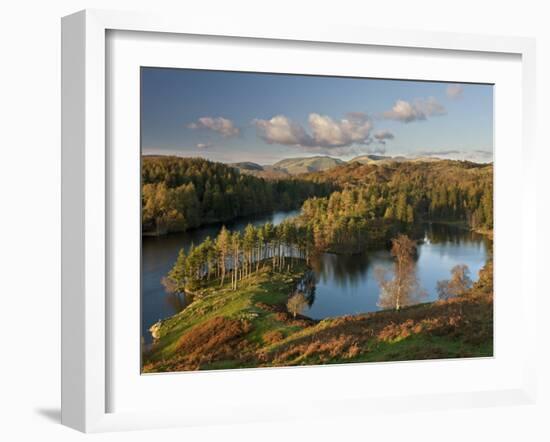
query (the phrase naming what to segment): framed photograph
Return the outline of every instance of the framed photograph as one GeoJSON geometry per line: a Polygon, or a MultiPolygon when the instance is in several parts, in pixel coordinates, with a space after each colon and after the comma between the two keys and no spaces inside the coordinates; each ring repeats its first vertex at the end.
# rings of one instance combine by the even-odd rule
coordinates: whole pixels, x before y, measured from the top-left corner
{"type": "Polygon", "coordinates": [[[534,268],[528,264],[534,253],[534,178],[529,172],[533,160],[534,42],[530,39],[312,26],[300,29],[238,23],[220,27],[205,22],[102,11],[85,11],[63,18],[62,305],[62,422],[85,432],[371,413],[375,410],[436,409],[532,402],[534,398],[534,268]]]}

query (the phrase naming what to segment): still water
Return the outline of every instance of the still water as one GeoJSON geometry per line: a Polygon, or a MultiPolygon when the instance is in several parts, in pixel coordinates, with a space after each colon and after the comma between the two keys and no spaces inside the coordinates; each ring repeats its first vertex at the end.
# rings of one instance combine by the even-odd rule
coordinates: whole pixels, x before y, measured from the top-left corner
{"type": "MultiPolygon", "coordinates": [[[[378,299],[379,288],[374,275],[377,266],[390,267],[392,263],[389,251],[381,250],[362,255],[339,255],[324,253],[313,259],[311,264],[314,272],[315,286],[311,306],[302,313],[316,319],[380,310],[376,304],[378,299]]],[[[161,279],[172,267],[180,248],[188,249],[192,243],[199,244],[208,236],[215,237],[221,229],[221,225],[212,225],[181,234],[174,234],[161,237],[143,237],[142,245],[142,335],[147,343],[151,341],[149,327],[160,319],[170,316],[182,310],[186,305],[184,296],[166,293],[161,283],[161,279]]],[[[426,302],[437,299],[436,285],[438,280],[448,279],[452,267],[458,264],[466,264],[470,270],[472,280],[476,281],[478,272],[483,266],[487,257],[489,246],[487,240],[482,236],[454,226],[438,224],[425,225],[425,240],[418,246],[417,274],[422,288],[427,292],[426,302]]],[[[248,223],[259,225],[269,221],[276,225],[285,219],[297,215],[299,211],[291,211],[238,220],[225,225],[231,230],[243,230],[248,223]]]]}
{"type": "MultiPolygon", "coordinates": [[[[188,250],[192,244],[198,245],[208,237],[215,238],[218,234],[222,226],[217,224],[192,230],[184,233],[174,234],[158,237],[142,237],[142,284],[141,315],[142,335],[146,342],[151,342],[151,337],[148,329],[157,321],[176,314],[186,306],[185,295],[168,294],[161,283],[161,279],[167,274],[173,265],[181,248],[188,250]]],[[[232,222],[225,223],[226,227],[233,231],[243,231],[248,224],[259,225],[269,222],[277,225],[286,219],[298,215],[299,209],[294,211],[280,212],[247,218],[240,218],[232,222]]]]}

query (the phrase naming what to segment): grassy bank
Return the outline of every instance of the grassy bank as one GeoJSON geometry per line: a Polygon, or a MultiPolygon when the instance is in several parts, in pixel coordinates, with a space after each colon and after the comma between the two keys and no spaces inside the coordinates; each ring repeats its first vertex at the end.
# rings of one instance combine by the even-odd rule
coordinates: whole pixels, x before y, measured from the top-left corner
{"type": "Polygon", "coordinates": [[[282,273],[272,273],[269,266],[242,282],[238,290],[232,291],[227,283],[219,288],[219,281],[204,289],[190,306],[178,314],[162,322],[157,329],[159,339],[144,356],[143,372],[151,372],[300,365],[327,363],[408,360],[444,358],[491,356],[493,351],[493,313],[492,268],[489,263],[481,274],[480,279],[467,295],[447,301],[421,304],[396,311],[387,311],[326,319],[320,322],[301,316],[294,317],[286,310],[286,302],[296,282],[306,269],[304,262],[297,262],[294,270],[282,273]]]}
{"type": "Polygon", "coordinates": [[[158,338],[153,346],[144,356],[144,371],[148,372],[252,366],[257,364],[255,353],[266,345],[266,341],[277,336],[286,337],[310,325],[314,322],[304,317],[293,318],[286,310],[286,302],[296,283],[304,274],[306,267],[304,261],[297,261],[292,271],[280,272],[272,272],[269,264],[259,272],[240,282],[239,289],[232,291],[229,281],[221,288],[218,281],[212,282],[209,286],[197,293],[195,301],[180,313],[161,322],[157,329],[158,338]]]}

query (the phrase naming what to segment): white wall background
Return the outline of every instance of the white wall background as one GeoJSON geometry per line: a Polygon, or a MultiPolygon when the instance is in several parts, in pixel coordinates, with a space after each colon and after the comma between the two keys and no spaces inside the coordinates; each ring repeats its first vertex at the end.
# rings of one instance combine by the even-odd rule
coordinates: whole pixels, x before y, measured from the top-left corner
{"type": "MultiPolygon", "coordinates": [[[[0,322],[3,335],[0,357],[0,438],[4,440],[81,440],[87,437],[59,425],[60,307],[60,17],[83,8],[105,8],[127,10],[165,10],[174,14],[204,15],[218,22],[237,16],[257,20],[331,23],[362,25],[381,28],[396,28],[532,36],[537,38],[538,77],[539,193],[549,192],[548,146],[543,136],[550,117],[545,101],[550,98],[550,30],[545,2],[533,0],[514,2],[467,0],[451,2],[425,0],[359,1],[341,0],[308,2],[295,0],[262,1],[214,0],[196,2],[157,0],[153,3],[141,0],[56,0],[50,1],[12,0],[3,3],[0,12],[0,234],[0,322]]],[[[147,440],[163,438],[194,440],[257,440],[270,441],[293,440],[430,440],[461,441],[467,438],[478,440],[550,440],[550,430],[546,424],[550,415],[550,384],[545,376],[550,372],[548,326],[541,324],[550,305],[548,288],[542,284],[547,260],[541,252],[550,245],[543,229],[550,212],[543,196],[539,209],[540,341],[540,399],[538,405],[444,412],[376,416],[363,419],[342,419],[319,422],[290,422],[278,425],[273,424],[94,435],[94,440],[147,440]]]]}

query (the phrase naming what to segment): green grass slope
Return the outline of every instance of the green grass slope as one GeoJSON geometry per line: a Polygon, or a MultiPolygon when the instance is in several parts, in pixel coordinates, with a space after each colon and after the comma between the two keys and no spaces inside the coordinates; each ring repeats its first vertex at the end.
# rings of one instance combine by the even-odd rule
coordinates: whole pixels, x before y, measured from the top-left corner
{"type": "Polygon", "coordinates": [[[178,314],[162,322],[158,328],[159,340],[144,353],[143,372],[153,372],[323,364],[358,362],[393,361],[469,357],[487,357],[493,355],[493,306],[492,263],[488,263],[480,274],[480,278],[468,294],[450,300],[416,305],[397,311],[386,311],[333,318],[317,321],[301,316],[294,317],[287,311],[286,302],[296,282],[307,268],[300,261],[292,272],[272,273],[268,265],[259,273],[244,280],[237,291],[231,291],[228,283],[220,288],[218,281],[205,289],[190,306],[178,314]]]}

